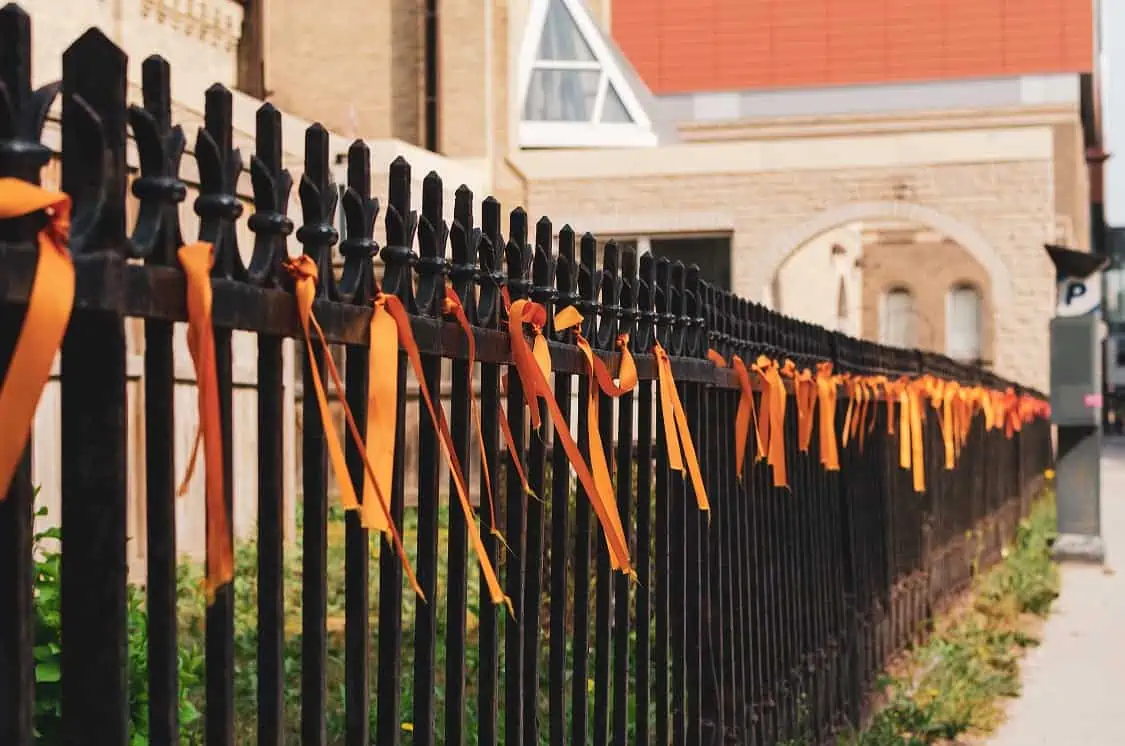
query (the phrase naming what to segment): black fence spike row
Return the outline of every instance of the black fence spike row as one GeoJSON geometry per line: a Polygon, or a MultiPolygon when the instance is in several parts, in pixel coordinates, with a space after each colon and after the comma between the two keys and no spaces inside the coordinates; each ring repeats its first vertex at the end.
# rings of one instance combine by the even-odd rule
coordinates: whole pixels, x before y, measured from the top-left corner
{"type": "MultiPolygon", "coordinates": [[[[67,245],[77,281],[59,367],[59,516],[65,555],[56,589],[36,591],[35,505],[30,446],[13,456],[0,512],[0,739],[5,746],[153,743],[458,744],[725,744],[824,743],[864,720],[880,673],[1011,539],[1054,461],[1044,397],[975,364],[928,351],[890,348],[779,314],[677,260],[515,210],[451,185],[429,172],[414,195],[412,166],[402,157],[381,165],[361,140],[347,148],[345,184],[333,181],[335,138],[320,124],[307,128],[297,188],[301,216],[289,215],[294,179],[285,166],[281,110],[260,105],[245,165],[232,127],[245,100],[223,87],[172,92],[172,67],[157,55],[141,62],[141,103],[128,105],[126,54],[99,30],[88,30],[62,54],[62,82],[31,89],[31,18],[13,3],[0,8],[0,201],[14,217],[0,220],[0,371],[21,370],[15,343],[36,308],[32,292],[51,215],[16,204],[56,164],[73,209],[67,245]],[[175,497],[196,422],[180,391],[198,393],[175,327],[189,319],[180,249],[199,241],[213,245],[212,320],[223,490],[204,517],[224,517],[229,538],[255,545],[207,604],[179,582],[183,509],[175,497]],[[416,597],[395,547],[360,522],[362,512],[331,509],[341,486],[364,495],[370,414],[395,418],[386,509],[402,533],[425,600],[416,597]],[[736,451],[735,418],[744,397],[733,356],[749,366],[755,410],[763,417],[764,376],[753,364],[792,361],[782,432],[789,486],[779,487],[751,429],[743,459],[736,451]],[[542,332],[549,341],[551,401],[536,400],[544,427],[533,430],[512,351],[506,300],[542,305],[542,332]],[[634,574],[613,573],[602,524],[574,471],[599,440],[607,467],[634,574]],[[346,474],[330,477],[325,428],[313,390],[314,372],[347,406],[362,437],[343,443],[346,474]],[[615,397],[593,383],[573,329],[555,330],[552,319],[572,306],[584,317],[580,331],[613,377],[619,376],[625,335],[638,375],[635,387],[615,397]],[[420,365],[371,355],[370,320],[395,297],[403,306],[420,365]],[[667,438],[681,435],[660,385],[654,350],[666,351],[698,461],[698,479],[673,461],[667,438]],[[327,343],[306,354],[288,258],[317,267],[315,313],[327,343]],[[948,461],[933,391],[964,386],[977,403],[948,461]],[[831,362],[837,408],[810,421],[806,379],[831,362]],[[515,613],[490,603],[471,539],[479,537],[515,613]],[[60,680],[53,691],[36,684],[37,653],[57,645],[60,680]],[[472,485],[473,508],[463,512],[443,451],[452,451],[472,485]],[[202,100],[203,126],[188,138],[171,102],[202,100]],[[48,112],[61,92],[61,153],[41,142],[48,112]],[[825,469],[819,436],[829,420],[837,435],[839,470],[825,469]],[[45,641],[36,616],[57,597],[58,638],[45,641]],[[903,433],[898,397],[918,402],[920,426],[903,433]],[[378,384],[395,382],[395,406],[371,397],[374,364],[378,384]],[[582,459],[569,459],[553,425],[574,432],[582,459]],[[416,395],[422,382],[444,413],[436,425],[416,395]],[[296,495],[286,474],[290,454],[301,460],[296,495]],[[245,263],[237,241],[244,226],[254,238],[245,263]],[[385,166],[389,185],[384,205],[373,197],[385,166]],[[983,397],[1004,417],[987,428],[983,397]],[[235,489],[235,477],[250,471],[255,487],[235,489]],[[293,362],[303,403],[294,417],[293,362]],[[328,361],[340,361],[340,385],[327,377],[328,361]],[[902,437],[911,437],[910,464],[901,464],[902,437]],[[144,615],[134,621],[135,592],[144,596],[144,615]],[[454,293],[464,312],[469,335],[455,317],[454,293]],[[857,407],[857,386],[877,400],[857,407]],[[300,500],[299,534],[288,533],[300,500]],[[299,430],[295,454],[284,439],[299,430]]],[[[223,558],[209,547],[201,559],[211,569],[223,558]]]]}

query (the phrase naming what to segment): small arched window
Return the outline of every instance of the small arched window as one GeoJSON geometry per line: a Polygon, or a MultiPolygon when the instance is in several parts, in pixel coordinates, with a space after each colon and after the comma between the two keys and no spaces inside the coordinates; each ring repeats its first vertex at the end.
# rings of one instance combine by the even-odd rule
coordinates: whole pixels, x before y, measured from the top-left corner
{"type": "Polygon", "coordinates": [[[918,338],[917,329],[917,316],[914,296],[908,288],[897,287],[889,290],[883,295],[879,325],[879,341],[883,344],[899,347],[916,347],[918,338]]]}
{"type": "Polygon", "coordinates": [[[951,288],[946,297],[946,355],[959,361],[976,361],[982,358],[982,297],[977,287],[968,283],[962,283],[951,288]]]}
{"type": "Polygon", "coordinates": [[[841,277],[838,285],[836,314],[837,320],[837,329],[842,331],[846,330],[849,314],[847,293],[845,280],[841,277]]]}

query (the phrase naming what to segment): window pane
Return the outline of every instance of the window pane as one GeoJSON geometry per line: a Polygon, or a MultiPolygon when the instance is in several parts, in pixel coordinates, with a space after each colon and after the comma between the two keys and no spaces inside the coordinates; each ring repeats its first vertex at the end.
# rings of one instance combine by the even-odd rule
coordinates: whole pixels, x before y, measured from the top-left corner
{"type": "Polygon", "coordinates": [[[700,278],[721,289],[731,289],[731,236],[701,236],[699,237],[673,237],[653,238],[650,242],[652,252],[655,257],[666,257],[670,262],[681,261],[686,266],[697,264],[700,269],[700,278]]]}
{"type": "Polygon", "coordinates": [[[981,358],[981,296],[975,287],[963,286],[952,289],[947,299],[946,322],[946,355],[957,360],[975,360],[981,358]]]}
{"type": "Polygon", "coordinates": [[[914,306],[914,300],[912,294],[906,289],[896,289],[890,291],[884,296],[882,314],[880,321],[880,343],[900,347],[917,347],[917,317],[914,306]]]}
{"type": "Polygon", "coordinates": [[[601,71],[537,69],[533,71],[525,104],[524,119],[535,121],[555,121],[588,122],[592,119],[594,102],[601,74],[601,71]]]}
{"type": "Polygon", "coordinates": [[[633,121],[619,95],[612,84],[610,84],[607,93],[602,112],[602,121],[610,123],[630,123],[633,121]]]}
{"type": "Polygon", "coordinates": [[[570,14],[561,0],[552,0],[548,8],[538,52],[538,60],[593,61],[594,56],[570,14]]]}

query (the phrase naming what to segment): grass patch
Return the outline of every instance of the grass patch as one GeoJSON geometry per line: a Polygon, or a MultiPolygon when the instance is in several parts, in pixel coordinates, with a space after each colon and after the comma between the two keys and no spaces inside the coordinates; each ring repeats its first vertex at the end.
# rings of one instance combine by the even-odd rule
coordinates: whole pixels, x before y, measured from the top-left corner
{"type": "Polygon", "coordinates": [[[926,746],[956,743],[958,738],[991,732],[1001,721],[1003,700],[1020,694],[1019,661],[1026,649],[1038,643],[1035,631],[1039,619],[1046,615],[1058,592],[1058,572],[1050,557],[1050,542],[1056,532],[1054,492],[1047,492],[1019,526],[1012,544],[1004,550],[1003,561],[978,580],[967,601],[948,617],[938,621],[929,640],[909,652],[894,673],[881,682],[888,700],[864,732],[841,738],[840,746],[926,746]]]}

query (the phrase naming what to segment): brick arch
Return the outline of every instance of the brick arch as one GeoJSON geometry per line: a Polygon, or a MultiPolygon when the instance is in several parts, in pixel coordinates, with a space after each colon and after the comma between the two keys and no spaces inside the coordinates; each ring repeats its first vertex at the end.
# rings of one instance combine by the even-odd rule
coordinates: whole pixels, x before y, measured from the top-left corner
{"type": "Polygon", "coordinates": [[[898,201],[848,203],[824,210],[775,235],[767,245],[761,262],[756,263],[752,287],[765,289],[789,256],[812,240],[834,228],[848,223],[878,218],[894,218],[921,224],[939,232],[962,247],[984,268],[990,279],[993,315],[997,314],[997,309],[1013,307],[1015,292],[1010,273],[999,252],[977,229],[937,209],[921,204],[898,201]]]}

